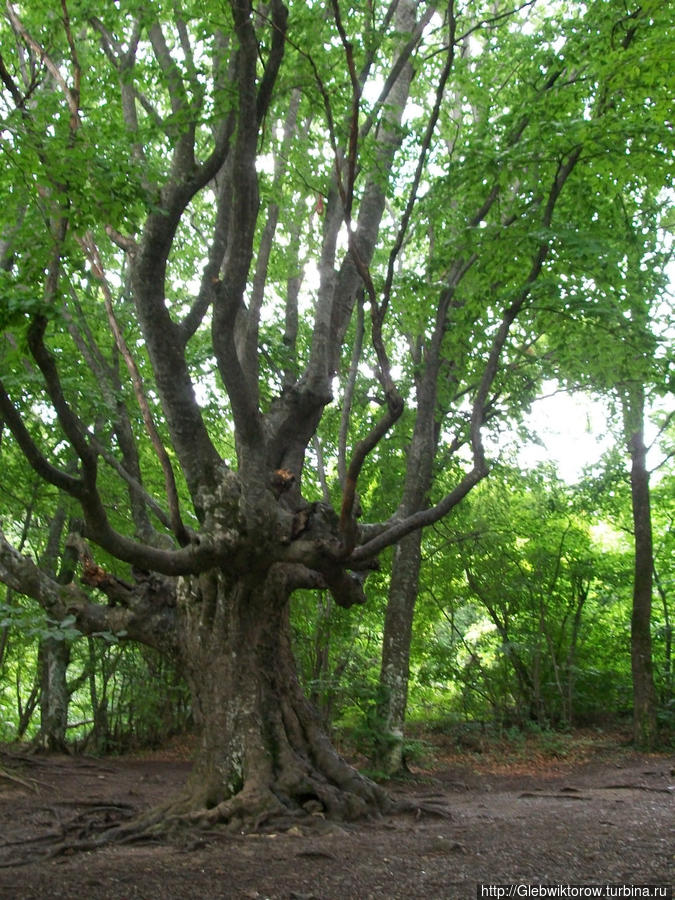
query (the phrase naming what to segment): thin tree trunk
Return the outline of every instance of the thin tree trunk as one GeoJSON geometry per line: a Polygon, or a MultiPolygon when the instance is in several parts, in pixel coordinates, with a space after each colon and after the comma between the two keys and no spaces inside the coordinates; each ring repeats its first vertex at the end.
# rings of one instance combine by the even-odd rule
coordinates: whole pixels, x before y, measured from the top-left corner
{"type": "Polygon", "coordinates": [[[87,665],[89,688],[89,694],[93,717],[93,727],[85,741],[85,747],[93,742],[95,752],[103,754],[109,749],[110,739],[106,674],[103,655],[101,660],[102,682],[102,689],[100,693],[97,681],[97,646],[95,641],[92,637],[88,637],[89,660],[87,665]]]}
{"type": "Polygon", "coordinates": [[[580,580],[576,592],[574,617],[571,631],[569,647],[566,660],[567,686],[566,724],[572,726],[575,720],[574,709],[574,695],[576,678],[575,674],[576,658],[578,643],[584,605],[588,597],[590,582],[586,585],[580,580]]]}
{"type": "Polygon", "coordinates": [[[67,686],[67,671],[70,660],[70,644],[65,640],[59,640],[51,636],[42,640],[39,651],[38,662],[40,670],[40,731],[38,742],[42,748],[51,752],[67,752],[66,736],[69,702],[70,695],[67,686]]]}
{"type": "MultiPolygon", "coordinates": [[[[44,749],[53,752],[67,752],[66,734],[70,694],[67,684],[67,672],[70,661],[71,650],[69,641],[55,637],[50,634],[41,641],[38,656],[38,664],[40,672],[40,731],[35,742],[44,749]]],[[[55,573],[61,540],[67,514],[65,506],[60,504],[53,517],[50,525],[47,545],[40,561],[41,568],[53,577],[55,573]]],[[[61,559],[61,567],[57,579],[62,585],[72,581],[75,565],[74,551],[66,549],[61,559]]]]}
{"type": "Polygon", "coordinates": [[[328,592],[323,592],[318,596],[317,607],[317,618],[314,628],[314,650],[309,699],[319,710],[323,724],[328,728],[330,727],[333,689],[325,687],[329,674],[331,635],[331,615],[334,605],[332,598],[328,592]]]}
{"type": "MultiPolygon", "coordinates": [[[[9,625],[0,626],[0,673],[2,672],[4,657],[8,645],[9,629],[9,625]]],[[[11,594],[10,593],[9,589],[7,589],[7,595],[11,594]]],[[[9,603],[7,603],[8,607],[9,603]]]]}
{"type": "Polygon", "coordinates": [[[511,638],[508,612],[504,609],[501,615],[484,590],[469,567],[465,563],[465,571],[468,583],[470,588],[486,609],[502,640],[504,655],[516,678],[517,688],[517,694],[520,700],[518,711],[519,718],[523,721],[533,721],[538,719],[537,710],[537,688],[535,684],[536,673],[531,674],[526,664],[515,649],[511,638]]]}
{"type": "Polygon", "coordinates": [[[32,716],[39,702],[39,687],[37,679],[35,679],[29,695],[24,706],[21,699],[21,684],[19,675],[17,673],[16,686],[16,690],[18,721],[16,735],[16,740],[21,740],[30,724],[32,716]]]}
{"type": "Polygon", "coordinates": [[[391,775],[404,766],[404,725],[408,693],[410,649],[415,605],[417,597],[421,562],[421,532],[415,532],[402,540],[396,549],[394,559],[384,626],[382,656],[378,704],[378,724],[381,730],[377,737],[376,765],[379,770],[391,775]]]}
{"type": "Polygon", "coordinates": [[[634,742],[641,747],[649,750],[655,745],[657,734],[656,711],[656,695],[653,677],[651,622],[653,579],[653,550],[651,520],[649,476],[646,459],[647,450],[644,440],[644,411],[645,399],[643,385],[633,384],[628,387],[622,397],[625,435],[631,462],[631,493],[634,529],[635,553],[633,603],[631,626],[631,655],[634,705],[633,728],[634,742]]]}
{"type": "MultiPolygon", "coordinates": [[[[377,770],[392,775],[404,767],[403,750],[403,733],[408,693],[410,646],[421,564],[422,531],[417,531],[403,538],[397,546],[394,555],[384,627],[377,716],[381,732],[378,736],[374,762],[377,770]]],[[[406,515],[425,507],[432,480],[432,468],[438,442],[438,425],[435,417],[441,341],[447,310],[447,305],[439,313],[433,338],[426,354],[426,366],[416,385],[418,410],[407,458],[405,487],[399,511],[406,515]]],[[[420,356],[415,361],[418,365],[423,361],[420,356]]]]}
{"type": "Polygon", "coordinates": [[[668,599],[664,588],[659,578],[656,568],[654,568],[654,582],[662,602],[664,621],[664,661],[662,701],[664,705],[671,701],[673,692],[672,675],[673,670],[672,665],[673,633],[673,628],[670,617],[668,599]]]}

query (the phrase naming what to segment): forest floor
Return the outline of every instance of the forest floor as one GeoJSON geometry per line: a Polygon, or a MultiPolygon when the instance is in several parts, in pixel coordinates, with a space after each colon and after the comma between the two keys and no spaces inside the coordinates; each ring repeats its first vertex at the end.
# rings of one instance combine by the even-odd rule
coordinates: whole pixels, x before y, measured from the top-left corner
{"type": "Polygon", "coordinates": [[[76,898],[80,900],[186,900],[219,898],[273,900],[430,900],[475,898],[477,884],[670,884],[673,880],[674,769],[672,756],[636,754],[619,734],[582,732],[571,735],[538,735],[526,739],[484,742],[474,735],[469,750],[447,734],[423,734],[428,757],[419,762],[409,780],[390,783],[393,794],[441,797],[450,807],[451,818],[405,815],[380,818],[344,826],[325,834],[307,834],[297,827],[285,833],[234,836],[208,834],[204,838],[137,845],[110,845],[95,851],[62,853],[52,858],[38,857],[53,835],[76,820],[144,809],[177,792],[189,772],[186,741],[177,741],[160,752],[105,758],[21,755],[13,747],[0,750],[0,899],[76,898]],[[28,850],[30,863],[14,865],[28,850]]]}

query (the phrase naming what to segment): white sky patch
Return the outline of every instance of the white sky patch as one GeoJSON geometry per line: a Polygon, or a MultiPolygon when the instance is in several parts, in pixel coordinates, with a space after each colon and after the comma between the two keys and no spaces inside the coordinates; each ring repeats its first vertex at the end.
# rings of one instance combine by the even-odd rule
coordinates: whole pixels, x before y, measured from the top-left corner
{"type": "Polygon", "coordinates": [[[384,80],[380,75],[366,82],[362,92],[362,97],[368,106],[371,106],[378,100],[384,85],[384,80]]]}
{"type": "Polygon", "coordinates": [[[542,444],[529,443],[518,449],[518,463],[524,468],[530,468],[542,462],[554,463],[561,478],[571,484],[578,482],[582,476],[583,468],[599,461],[600,457],[616,443],[616,438],[611,432],[605,403],[581,393],[558,393],[535,402],[531,413],[525,417],[524,424],[527,429],[537,435],[542,444]]]}
{"type": "MultiPolygon", "coordinates": [[[[530,415],[525,416],[524,424],[527,429],[538,437],[542,445],[531,442],[517,447],[518,463],[524,470],[545,461],[554,463],[560,477],[569,484],[576,484],[582,477],[584,468],[598,463],[605,452],[618,444],[624,456],[627,472],[630,465],[620,424],[611,422],[606,400],[580,392],[572,393],[554,393],[556,386],[553,382],[543,387],[550,388],[550,395],[534,402],[530,415]]],[[[645,442],[648,448],[647,464],[650,469],[656,469],[664,457],[657,440],[658,427],[650,418],[650,409],[645,410],[645,442]]],[[[652,408],[651,413],[656,413],[656,408],[652,408]]]]}
{"type": "Polygon", "coordinates": [[[602,521],[590,526],[590,532],[594,545],[602,552],[607,552],[630,551],[631,547],[631,543],[629,537],[626,532],[615,530],[609,523],[602,521]]]}
{"type": "Polygon", "coordinates": [[[274,156],[271,152],[266,154],[261,154],[256,157],[256,170],[260,173],[264,173],[270,176],[274,176],[275,163],[274,156]]]}

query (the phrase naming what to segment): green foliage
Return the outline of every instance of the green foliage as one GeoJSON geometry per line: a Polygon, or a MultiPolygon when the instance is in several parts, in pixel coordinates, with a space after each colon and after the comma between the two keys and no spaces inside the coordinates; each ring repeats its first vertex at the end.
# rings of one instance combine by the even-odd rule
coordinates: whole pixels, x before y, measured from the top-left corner
{"type": "MultiPolygon", "coordinates": [[[[653,399],[672,392],[672,309],[664,300],[673,223],[668,62],[663,50],[673,35],[666,4],[649,0],[631,13],[619,2],[546,5],[508,16],[506,7],[472,0],[457,10],[455,59],[397,263],[383,334],[406,409],[397,424],[367,458],[358,485],[365,522],[387,521],[400,504],[420,402],[419,394],[441,300],[450,289],[453,299],[443,328],[433,423],[439,439],[428,503],[437,503],[462,477],[472,421],[471,400],[483,378],[505,311],[527,297],[505,341],[484,411],[484,430],[497,442],[531,405],[544,378],[618,398],[630,383],[646,384],[653,399]],[[548,220],[543,214],[563,165],[578,149],[580,155],[548,220]]],[[[85,237],[96,242],[119,326],[139,372],[150,412],[176,472],[180,502],[189,525],[199,528],[198,510],[191,506],[133,299],[128,260],[118,241],[140,239],[149,213],[168,215],[163,195],[182,137],[195,132],[193,170],[213,152],[217,128],[237,106],[231,14],[226,4],[183,2],[180,16],[194,52],[187,54],[172,3],[68,2],[76,60],[60,10],[42,0],[19,6],[24,25],[46,56],[31,56],[7,16],[0,22],[0,41],[7,73],[0,99],[0,374],[12,403],[44,459],[70,473],[78,464],[28,345],[27,329],[37,316],[47,319],[46,340],[66,403],[110,457],[98,463],[97,488],[111,524],[123,537],[138,536],[127,482],[119,476],[125,423],[145,491],[165,503],[164,475],[113,338],[104,288],[84,248],[85,237]],[[182,88],[177,100],[171,71],[152,50],[152,25],[161,25],[182,88]],[[76,125],[60,77],[72,89],[77,69],[81,78],[76,125]],[[137,40],[135,64],[126,69],[116,48],[137,40]],[[19,88],[24,102],[13,99],[9,78],[19,88]]],[[[411,709],[416,716],[443,710],[470,720],[564,725],[626,710],[630,703],[629,632],[630,558],[625,545],[604,547],[590,525],[631,528],[623,459],[618,449],[573,494],[549,472],[500,471],[448,521],[425,533],[420,598],[411,651],[411,709]]],[[[336,162],[330,142],[349,147],[353,87],[335,24],[321,4],[291,2],[284,64],[256,146],[260,206],[245,302],[251,304],[258,265],[264,270],[256,351],[261,414],[302,374],[319,341],[313,330],[323,269],[325,206],[334,188],[336,162]],[[296,335],[290,336],[286,316],[290,282],[302,276],[296,335]],[[298,93],[297,124],[292,141],[283,137],[291,98],[298,93]],[[266,261],[262,241],[274,218],[273,241],[266,261]]],[[[13,735],[37,683],[38,641],[46,636],[72,644],[72,708],[83,723],[70,736],[100,749],[157,741],[189,719],[185,695],[171,665],[125,644],[126,635],[101,629],[99,648],[79,639],[74,617],[50,620],[24,599],[11,594],[0,608],[2,735],[13,735]]],[[[384,188],[384,216],[369,269],[379,297],[408,199],[447,50],[448,24],[437,11],[415,55],[410,103],[400,125],[391,125],[393,106],[376,101],[400,44],[383,3],[351,3],[349,23],[356,72],[370,64],[361,99],[355,209],[366,200],[366,186],[384,188]],[[387,127],[401,141],[389,166],[377,141],[387,127]]],[[[367,580],[369,604],[354,614],[336,608],[327,595],[302,594],[293,601],[294,638],[303,684],[329,724],[355,728],[362,751],[376,740],[381,631],[391,562],[367,580]]],[[[333,392],[318,428],[319,447],[307,453],[302,486],[305,498],[342,501],[337,458],[355,446],[382,414],[383,397],[367,323],[343,449],[340,434],[356,327],[354,315],[345,335],[333,392]]],[[[163,295],[171,322],[182,322],[193,308],[217,223],[218,179],[212,179],[189,202],[170,239],[163,295]]],[[[34,479],[15,434],[0,420],[2,528],[38,561],[58,502],[51,487],[29,496],[34,479]]],[[[672,700],[673,470],[666,468],[654,486],[657,588],[654,621],[656,679],[664,717],[672,700]]],[[[187,345],[186,363],[209,437],[229,466],[238,462],[231,403],[217,372],[208,314],[187,345]]],[[[256,22],[261,80],[273,37],[261,7],[256,22]]],[[[119,578],[130,578],[128,564],[97,550],[97,562],[119,578]]]]}
{"type": "MultiPolygon", "coordinates": [[[[528,474],[505,469],[477,491],[447,525],[437,526],[424,541],[425,560],[412,642],[409,713],[414,721],[431,721],[440,716],[466,721],[491,723],[515,739],[522,729],[539,729],[554,750],[557,739],[548,729],[589,724],[607,724],[629,713],[631,706],[630,629],[632,558],[628,539],[609,527],[608,510],[630,519],[629,495],[622,470],[604,474],[603,486],[590,479],[574,490],[558,480],[548,467],[528,474]]],[[[355,751],[371,759],[384,734],[378,715],[380,618],[387,582],[376,579],[369,592],[371,601],[357,620],[341,610],[320,605],[311,594],[295,607],[296,648],[307,691],[334,727],[355,751]]],[[[654,606],[654,661],[662,702],[660,715],[665,726],[672,715],[672,672],[669,667],[667,607],[654,606]]],[[[671,564],[672,509],[657,500],[657,517],[667,516],[655,561],[668,584],[672,581],[671,564]]],[[[665,497],[670,486],[667,478],[656,494],[665,497]]],[[[406,756],[417,752],[406,745],[406,756]]]]}
{"type": "Polygon", "coordinates": [[[630,708],[630,646],[631,560],[621,544],[613,551],[597,543],[586,510],[576,509],[572,491],[543,470],[526,476],[512,471],[495,477],[464,505],[461,517],[429,539],[414,640],[411,700],[413,713],[440,707],[469,719],[496,721],[499,725],[537,723],[542,726],[601,721],[608,710],[613,715],[630,708]]]}
{"type": "Polygon", "coordinates": [[[141,648],[130,645],[104,644],[89,645],[85,655],[83,642],[71,668],[71,682],[77,684],[81,679],[77,676],[78,664],[88,679],[72,693],[71,714],[73,720],[87,723],[73,728],[69,736],[79,747],[100,752],[117,753],[144,748],[158,748],[172,736],[185,731],[191,723],[189,693],[174,664],[148,648],[141,648]],[[94,678],[95,690],[90,689],[94,678]]]}
{"type": "Polygon", "coordinates": [[[374,578],[369,583],[369,601],[357,616],[336,606],[328,594],[315,595],[303,592],[294,600],[293,609],[294,647],[302,681],[308,696],[321,712],[326,725],[339,731],[359,729],[363,721],[372,715],[376,699],[379,671],[382,614],[386,596],[386,581],[374,578]]]}

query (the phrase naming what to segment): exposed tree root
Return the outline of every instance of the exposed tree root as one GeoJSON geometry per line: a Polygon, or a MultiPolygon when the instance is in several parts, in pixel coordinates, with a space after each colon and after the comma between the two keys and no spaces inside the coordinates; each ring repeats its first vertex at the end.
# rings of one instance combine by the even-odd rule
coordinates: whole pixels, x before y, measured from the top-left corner
{"type": "Polygon", "coordinates": [[[202,845],[204,840],[230,835],[277,833],[292,830],[294,834],[321,834],[350,826],[349,822],[363,818],[402,814],[449,816],[450,810],[438,797],[393,799],[383,788],[354,772],[352,791],[343,790],[317,779],[304,781],[291,797],[281,785],[262,786],[254,779],[232,797],[209,808],[195,804],[195,795],[187,791],[175,799],[136,816],[132,806],[120,803],[90,805],[83,801],[81,810],[65,821],[60,821],[57,811],[50,809],[58,823],[46,834],[23,841],[4,842],[0,847],[0,868],[30,864],[38,858],[47,859],[70,853],[100,849],[105,846],[137,843],[178,842],[187,847],[202,845]]]}
{"type": "Polygon", "coordinates": [[[37,791],[38,787],[38,783],[33,779],[26,780],[10,772],[5,769],[0,767],[0,779],[9,781],[29,790],[37,791]]]}
{"type": "Polygon", "coordinates": [[[49,859],[66,853],[97,849],[109,842],[106,836],[112,833],[121,820],[132,818],[135,811],[133,807],[122,803],[108,804],[97,803],[95,807],[82,810],[67,820],[62,822],[54,809],[48,808],[56,820],[55,827],[44,834],[24,840],[4,842],[0,845],[0,868],[25,865],[33,862],[37,859],[49,859]]]}
{"type": "Polygon", "coordinates": [[[600,789],[605,790],[635,790],[660,793],[667,793],[672,794],[673,792],[670,787],[661,788],[638,784],[611,784],[601,786],[600,789]]]}
{"type": "Polygon", "coordinates": [[[284,571],[274,567],[265,577],[233,578],[221,571],[183,582],[178,604],[185,619],[185,672],[193,692],[193,713],[199,727],[199,747],[187,786],[177,798],[138,816],[123,808],[88,809],[62,824],[57,816],[52,840],[26,843],[26,852],[57,854],[109,845],[149,841],[190,841],[209,833],[236,835],[288,831],[304,834],[323,832],[360,819],[404,813],[449,816],[448,808],[435,798],[398,799],[350,766],[333,747],[314,708],[308,703],[299,684],[292,651],[288,604],[289,588],[284,571]]]}

